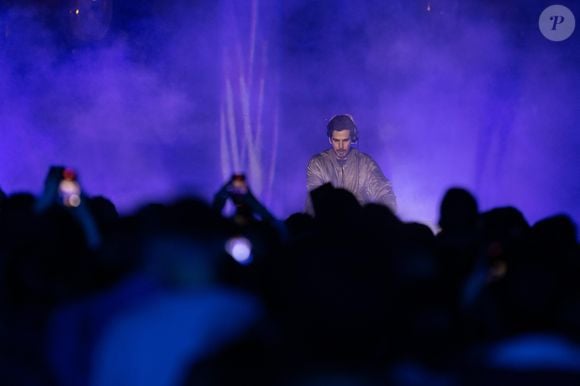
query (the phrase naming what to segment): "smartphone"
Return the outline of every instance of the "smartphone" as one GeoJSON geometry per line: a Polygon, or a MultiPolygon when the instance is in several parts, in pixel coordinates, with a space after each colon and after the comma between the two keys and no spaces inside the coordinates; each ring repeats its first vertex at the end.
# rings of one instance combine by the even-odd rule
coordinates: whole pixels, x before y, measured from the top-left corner
{"type": "Polygon", "coordinates": [[[81,190],[80,185],[78,181],[77,174],[75,170],[71,168],[63,168],[62,171],[58,188],[59,197],[63,205],[67,207],[78,207],[81,203],[81,190]]]}
{"type": "Polygon", "coordinates": [[[228,240],[225,245],[226,252],[231,256],[234,260],[243,265],[249,265],[252,261],[252,246],[251,241],[244,237],[239,236],[237,237],[233,237],[228,240]]]}
{"type": "Polygon", "coordinates": [[[232,178],[231,187],[231,192],[232,194],[243,195],[247,193],[248,192],[248,188],[246,178],[244,174],[234,174],[232,178]]]}

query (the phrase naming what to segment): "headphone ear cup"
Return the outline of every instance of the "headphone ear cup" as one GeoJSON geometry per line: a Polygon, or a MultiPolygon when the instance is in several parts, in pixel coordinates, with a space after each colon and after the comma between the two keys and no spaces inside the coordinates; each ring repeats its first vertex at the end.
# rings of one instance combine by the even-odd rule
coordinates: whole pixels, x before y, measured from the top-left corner
{"type": "Polygon", "coordinates": [[[351,142],[354,144],[358,143],[358,129],[356,125],[354,125],[354,129],[353,130],[351,142]]]}
{"type": "Polygon", "coordinates": [[[354,120],[353,116],[349,114],[345,114],[350,120],[351,121],[353,126],[351,142],[355,145],[358,141],[358,127],[354,120]]]}

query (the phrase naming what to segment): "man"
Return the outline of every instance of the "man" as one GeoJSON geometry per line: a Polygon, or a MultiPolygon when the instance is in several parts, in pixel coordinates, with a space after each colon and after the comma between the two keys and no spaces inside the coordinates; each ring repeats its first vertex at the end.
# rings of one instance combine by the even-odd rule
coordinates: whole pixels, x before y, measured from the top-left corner
{"type": "MultiPolygon", "coordinates": [[[[308,192],[326,183],[331,183],[334,187],[346,189],[353,193],[361,204],[374,203],[384,204],[394,211],[396,210],[396,199],[391,183],[384,175],[377,163],[368,155],[351,146],[358,141],[358,130],[351,116],[343,114],[334,116],[327,125],[327,136],[332,147],[313,157],[309,162],[307,168],[307,186],[308,192]]],[[[307,212],[313,212],[309,196],[307,202],[307,212]]]]}

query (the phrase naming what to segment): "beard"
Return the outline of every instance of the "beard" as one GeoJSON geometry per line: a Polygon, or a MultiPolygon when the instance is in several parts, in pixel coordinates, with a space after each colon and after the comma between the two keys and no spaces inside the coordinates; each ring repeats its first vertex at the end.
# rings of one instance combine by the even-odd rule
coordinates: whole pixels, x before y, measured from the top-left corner
{"type": "Polygon", "coordinates": [[[335,154],[338,159],[345,159],[349,152],[349,150],[338,150],[334,152],[336,153],[335,154]]]}

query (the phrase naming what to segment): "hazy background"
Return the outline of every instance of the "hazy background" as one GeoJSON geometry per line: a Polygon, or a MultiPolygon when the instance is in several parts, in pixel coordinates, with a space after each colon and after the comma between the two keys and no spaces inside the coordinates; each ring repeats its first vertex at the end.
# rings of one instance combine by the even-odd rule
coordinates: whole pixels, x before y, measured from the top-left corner
{"type": "MultiPolygon", "coordinates": [[[[417,1],[293,0],[271,1],[101,0],[39,1],[4,1],[0,7],[0,187],[9,193],[25,190],[39,192],[48,166],[57,163],[76,167],[87,193],[108,195],[122,211],[129,211],[150,200],[165,200],[189,193],[209,199],[232,171],[246,171],[257,195],[281,218],[302,209],[305,197],[305,165],[310,157],[328,146],[324,128],[328,119],[338,113],[353,113],[360,130],[359,148],[375,157],[395,187],[402,218],[434,224],[442,195],[450,186],[464,186],[475,193],[483,210],[497,205],[516,205],[530,221],[564,211],[580,222],[580,26],[568,40],[555,43],[544,38],[538,28],[538,16],[550,1],[417,1]]],[[[580,1],[558,1],[570,8],[580,22],[580,1]]]]}

